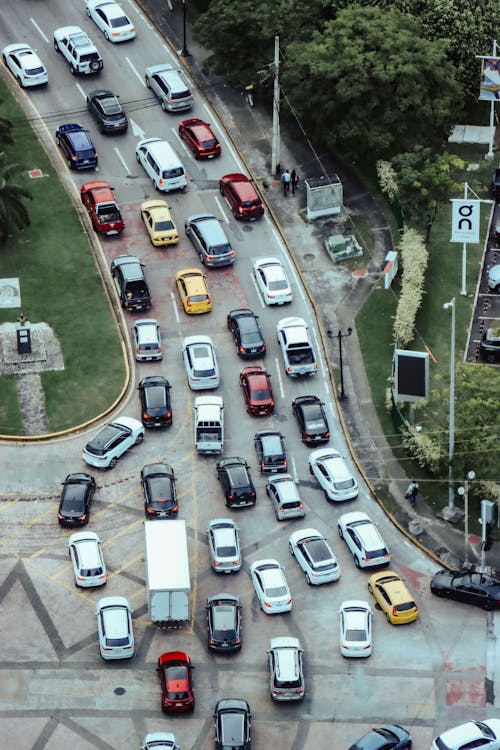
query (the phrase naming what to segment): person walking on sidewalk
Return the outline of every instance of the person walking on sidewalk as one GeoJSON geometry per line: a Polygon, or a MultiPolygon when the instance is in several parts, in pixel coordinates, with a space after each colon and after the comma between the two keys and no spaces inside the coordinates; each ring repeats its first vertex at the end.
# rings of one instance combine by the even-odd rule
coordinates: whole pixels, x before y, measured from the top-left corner
{"type": "Polygon", "coordinates": [[[291,176],[288,170],[285,170],[282,175],[281,180],[283,185],[284,195],[286,198],[288,194],[290,189],[291,176]]]}
{"type": "Polygon", "coordinates": [[[408,487],[404,497],[409,500],[410,504],[413,508],[416,506],[416,502],[419,490],[419,486],[417,482],[413,480],[408,487]]]}
{"type": "Polygon", "coordinates": [[[294,169],[293,169],[290,176],[291,186],[292,190],[292,194],[295,195],[297,185],[299,181],[299,176],[298,172],[294,169]]]}

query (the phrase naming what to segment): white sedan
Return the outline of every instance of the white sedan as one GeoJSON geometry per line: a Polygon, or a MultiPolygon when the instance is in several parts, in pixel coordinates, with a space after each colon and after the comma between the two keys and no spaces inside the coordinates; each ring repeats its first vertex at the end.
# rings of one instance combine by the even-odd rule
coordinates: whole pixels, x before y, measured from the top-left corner
{"type": "Polygon", "coordinates": [[[87,14],[96,24],[103,33],[106,39],[114,43],[125,41],[132,39],[136,36],[136,31],[134,25],[118,3],[113,0],[87,0],[87,14]]]}
{"type": "Polygon", "coordinates": [[[47,71],[37,54],[35,50],[25,43],[17,43],[5,47],[2,51],[3,62],[12,73],[21,87],[29,87],[33,86],[44,85],[48,83],[48,76],[47,71]]]}
{"type": "Polygon", "coordinates": [[[481,748],[481,750],[500,750],[500,719],[496,718],[492,718],[481,721],[476,721],[472,720],[450,729],[444,732],[432,742],[431,750],[459,750],[473,748],[481,748]]]}
{"type": "Polygon", "coordinates": [[[287,612],[292,609],[292,597],[284,573],[283,569],[279,562],[273,559],[264,559],[252,563],[249,570],[253,585],[260,603],[262,610],[267,614],[273,614],[287,612]]]}
{"type": "Polygon", "coordinates": [[[340,568],[333,552],[327,541],[320,532],[311,528],[291,533],[289,540],[289,552],[297,561],[305,575],[306,582],[310,585],[317,585],[337,581],[341,576],[340,568]]]}
{"type": "Polygon", "coordinates": [[[372,630],[371,625],[372,611],[368,602],[363,600],[349,600],[343,602],[339,609],[340,647],[341,654],[346,657],[363,658],[370,656],[372,652],[372,630]]]}
{"type": "Polygon", "coordinates": [[[182,344],[182,354],[186,371],[189,387],[194,390],[200,390],[217,388],[220,383],[220,378],[218,365],[215,352],[215,346],[210,337],[203,335],[185,337],[182,344]]]}
{"type": "Polygon", "coordinates": [[[280,305],[291,302],[293,298],[292,290],[283,265],[280,260],[274,257],[266,257],[264,258],[258,258],[254,263],[254,273],[257,285],[262,295],[264,302],[268,305],[280,305]]]}
{"type": "Polygon", "coordinates": [[[315,476],[325,494],[326,499],[330,502],[342,501],[356,498],[358,495],[358,487],[357,483],[341,455],[333,448],[317,449],[309,454],[309,470],[311,474],[315,476]]]}

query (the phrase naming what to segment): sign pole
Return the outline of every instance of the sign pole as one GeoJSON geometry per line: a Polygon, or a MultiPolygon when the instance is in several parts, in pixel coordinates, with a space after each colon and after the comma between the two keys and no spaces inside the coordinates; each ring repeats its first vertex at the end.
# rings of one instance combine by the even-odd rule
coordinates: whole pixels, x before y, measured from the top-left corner
{"type": "MultiPolygon", "coordinates": [[[[466,274],[467,252],[467,244],[464,240],[463,246],[462,257],[462,284],[461,295],[465,297],[467,296],[466,279],[466,274]]],[[[468,185],[466,181],[464,184],[464,201],[466,201],[468,197],[468,185]]]]}

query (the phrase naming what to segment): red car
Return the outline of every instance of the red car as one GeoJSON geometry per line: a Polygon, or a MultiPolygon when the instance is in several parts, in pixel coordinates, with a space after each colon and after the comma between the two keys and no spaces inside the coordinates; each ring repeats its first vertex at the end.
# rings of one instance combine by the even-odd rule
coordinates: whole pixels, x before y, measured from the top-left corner
{"type": "Polygon", "coordinates": [[[194,668],[189,657],[186,653],[177,651],[164,653],[159,657],[157,671],[160,679],[162,695],[161,707],[164,712],[172,712],[193,711],[195,704],[195,700],[192,681],[192,672],[194,668]]]}
{"type": "Polygon", "coordinates": [[[240,385],[242,388],[247,409],[249,413],[256,416],[273,414],[274,408],[274,401],[271,383],[271,377],[264,367],[260,366],[251,366],[243,368],[240,374],[240,385]]]}
{"type": "Polygon", "coordinates": [[[82,185],[81,190],[81,198],[82,202],[87,209],[91,218],[93,227],[96,232],[108,235],[115,235],[121,233],[125,227],[125,223],[123,219],[118,205],[115,200],[113,189],[106,181],[92,181],[82,185]]]}
{"type": "Polygon", "coordinates": [[[191,118],[181,122],[178,129],[179,135],[186,143],[193,153],[195,159],[208,159],[220,156],[221,152],[221,147],[209,124],[197,118],[191,118]]]}
{"type": "Polygon", "coordinates": [[[264,213],[264,207],[261,199],[250,179],[242,174],[236,173],[223,176],[219,182],[220,193],[224,196],[229,204],[233,214],[236,219],[245,220],[254,220],[261,217],[264,213]]]}

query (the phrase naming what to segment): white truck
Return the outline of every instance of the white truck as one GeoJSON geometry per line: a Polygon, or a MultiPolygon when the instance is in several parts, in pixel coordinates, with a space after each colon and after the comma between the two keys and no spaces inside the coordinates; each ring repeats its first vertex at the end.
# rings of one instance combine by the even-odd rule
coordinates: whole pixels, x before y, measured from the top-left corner
{"type": "Polygon", "coordinates": [[[214,454],[222,453],[224,441],[224,411],[223,400],[220,396],[210,395],[208,396],[200,396],[195,399],[194,408],[194,434],[195,448],[199,453],[214,454]]]}
{"type": "Polygon", "coordinates": [[[191,593],[186,530],[185,520],[169,520],[144,521],[146,579],[149,619],[156,625],[163,628],[178,627],[190,619],[190,601],[191,593]]]}
{"type": "Polygon", "coordinates": [[[85,75],[97,73],[103,68],[103,60],[97,49],[89,37],[80,27],[74,26],[60,27],[54,31],[53,40],[55,50],[63,55],[67,62],[73,75],[81,74],[85,75]]]}
{"type": "Polygon", "coordinates": [[[277,325],[277,338],[282,352],[286,374],[291,377],[316,374],[317,370],[317,363],[309,333],[308,327],[304,319],[297,317],[288,317],[280,320],[277,325]]]}

